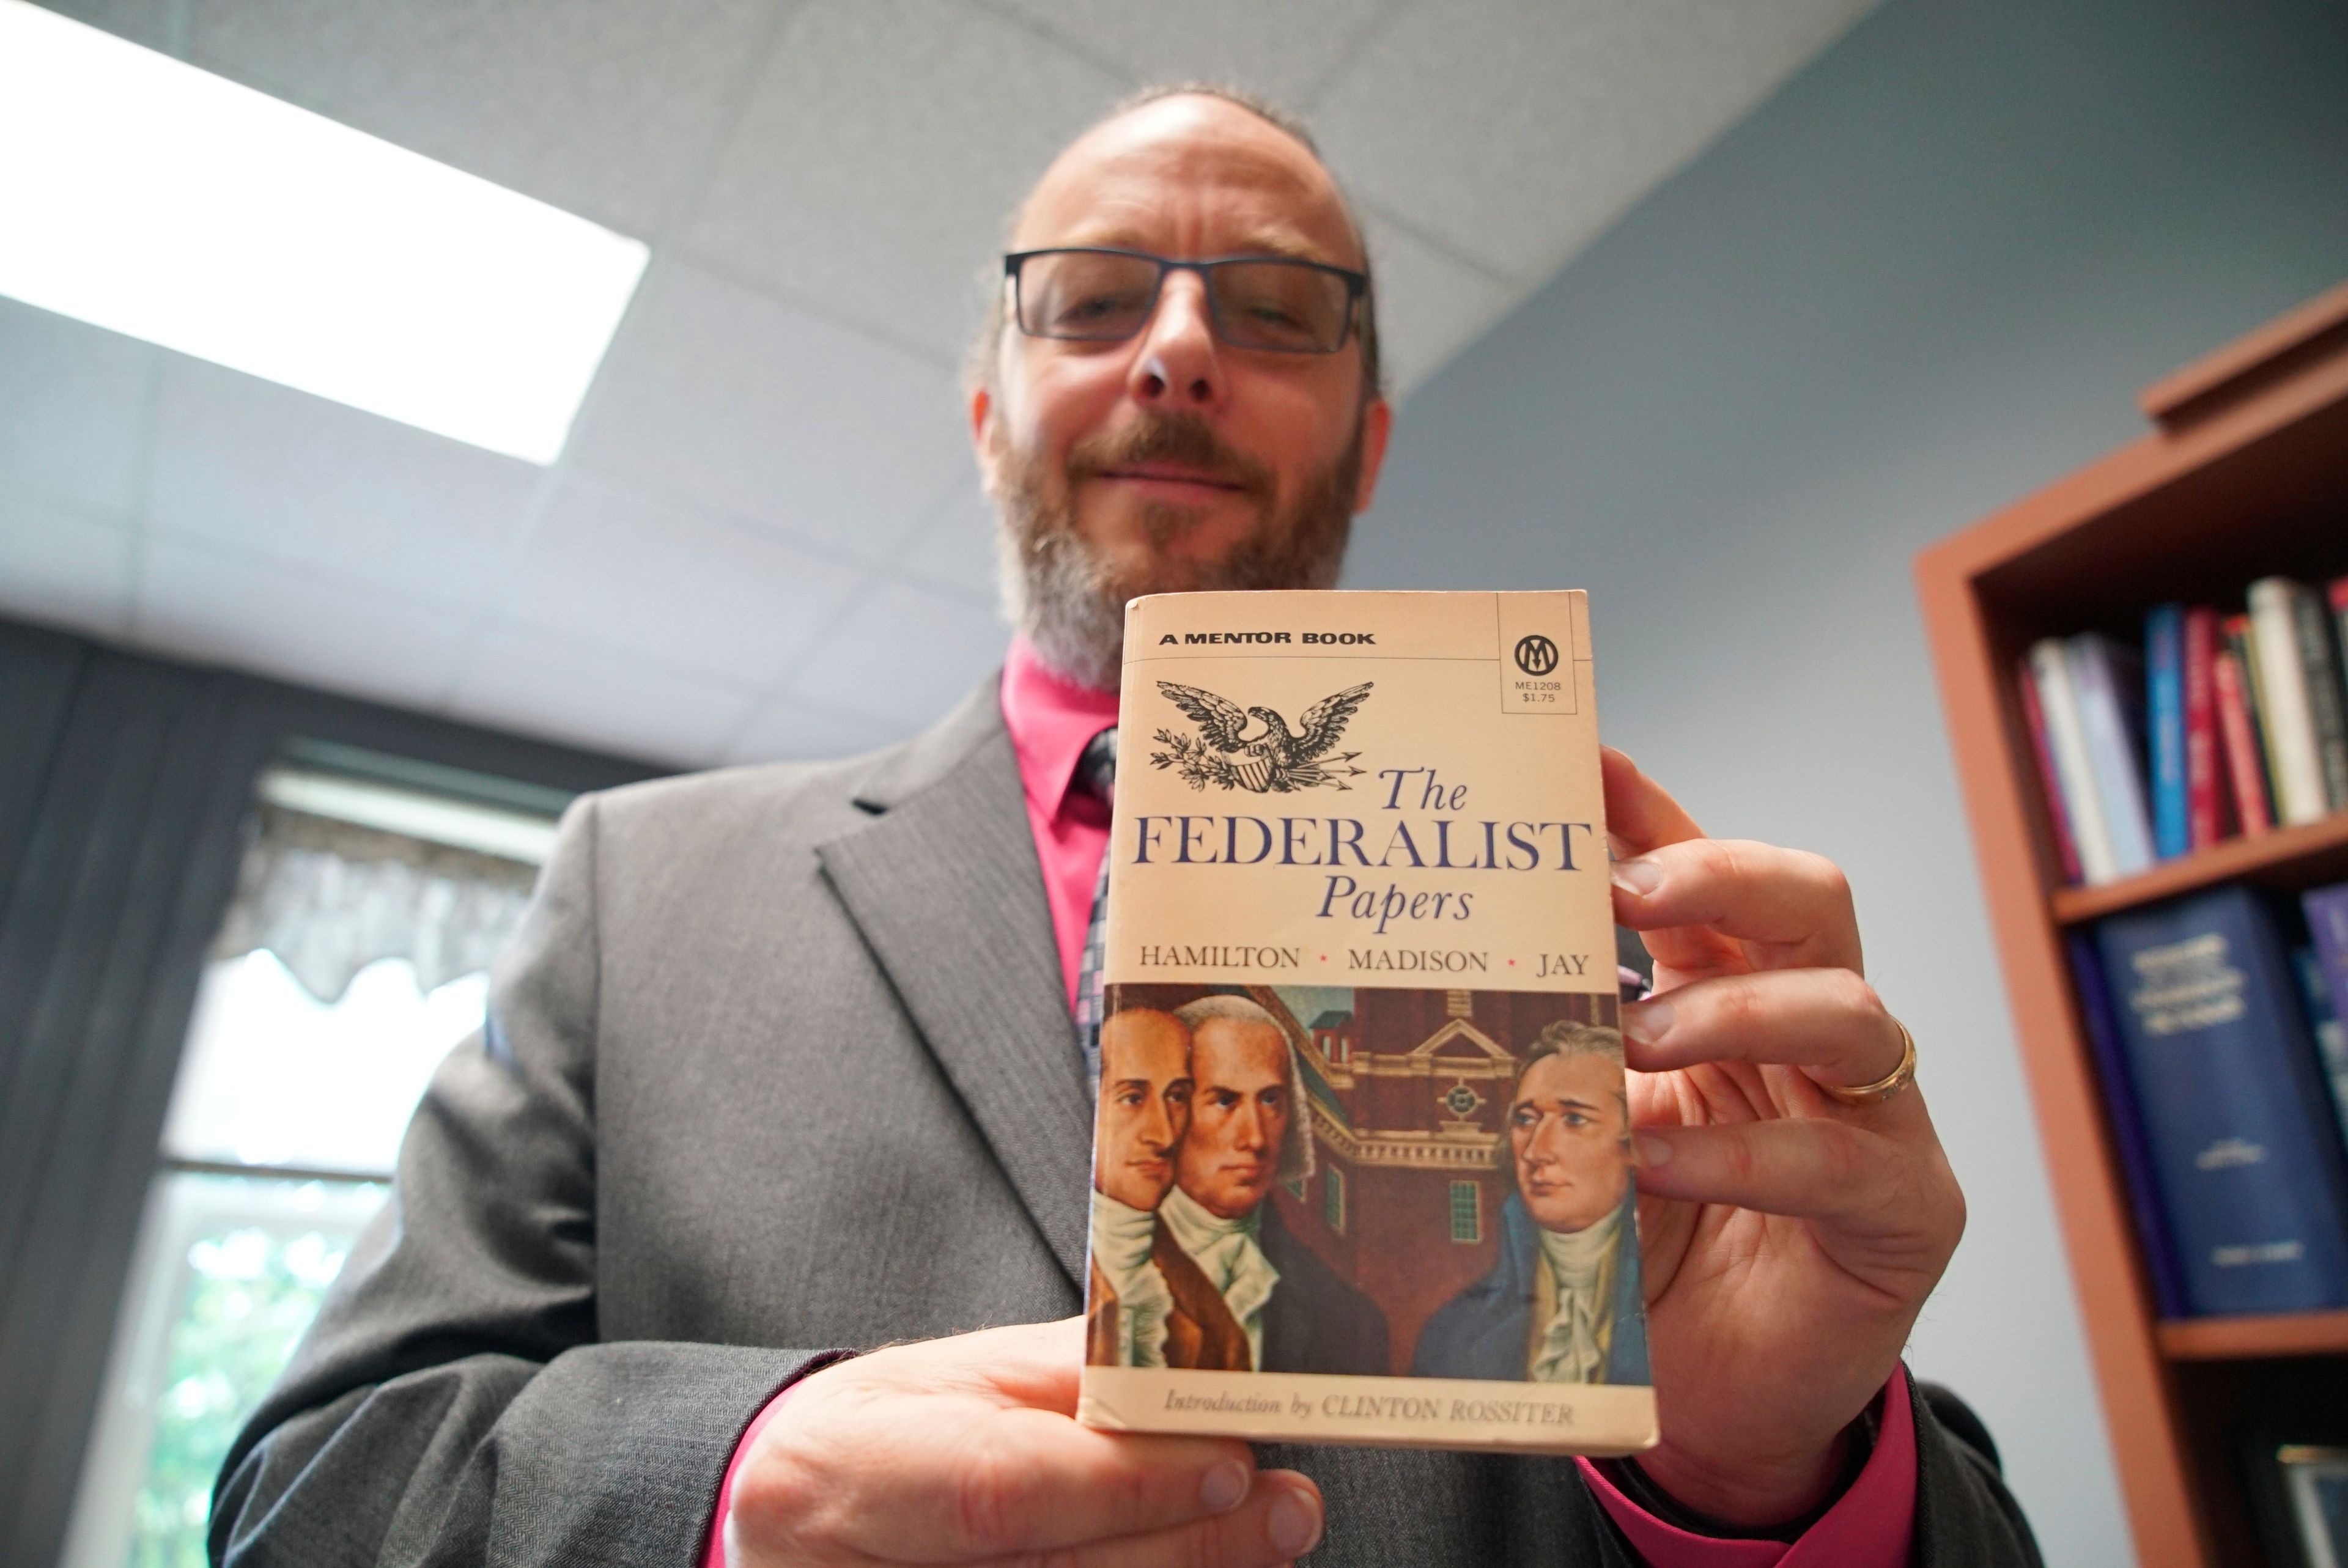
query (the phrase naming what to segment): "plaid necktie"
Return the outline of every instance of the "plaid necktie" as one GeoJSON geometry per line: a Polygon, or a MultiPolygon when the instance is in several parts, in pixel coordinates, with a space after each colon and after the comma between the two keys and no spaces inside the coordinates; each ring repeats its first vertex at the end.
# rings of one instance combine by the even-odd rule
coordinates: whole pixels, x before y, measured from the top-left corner
{"type": "MultiPolygon", "coordinates": [[[[1100,973],[1103,958],[1110,858],[1105,847],[1097,881],[1082,952],[1075,1004],[1075,1018],[1088,1084],[1097,1095],[1100,1071],[1100,1035],[1104,1016],[1104,997],[1100,973]]],[[[1112,803],[1117,759],[1117,729],[1112,725],[1095,735],[1078,758],[1071,786],[1107,806],[1112,803]]]]}

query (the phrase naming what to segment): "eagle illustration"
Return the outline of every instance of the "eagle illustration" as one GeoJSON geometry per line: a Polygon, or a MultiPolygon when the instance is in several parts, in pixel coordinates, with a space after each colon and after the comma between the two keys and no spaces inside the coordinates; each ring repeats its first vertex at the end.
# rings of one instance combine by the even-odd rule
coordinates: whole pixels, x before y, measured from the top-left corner
{"type": "Polygon", "coordinates": [[[1155,738],[1169,749],[1150,754],[1154,767],[1175,767],[1194,790],[1210,784],[1258,793],[1287,793],[1324,785],[1348,790],[1346,780],[1365,771],[1349,765],[1359,752],[1331,754],[1348,722],[1370,694],[1375,682],[1365,682],[1322,699],[1303,712],[1301,730],[1292,731],[1281,713],[1262,705],[1242,708],[1227,699],[1200,688],[1160,680],[1158,689],[1200,727],[1196,737],[1159,730],[1155,738]]]}

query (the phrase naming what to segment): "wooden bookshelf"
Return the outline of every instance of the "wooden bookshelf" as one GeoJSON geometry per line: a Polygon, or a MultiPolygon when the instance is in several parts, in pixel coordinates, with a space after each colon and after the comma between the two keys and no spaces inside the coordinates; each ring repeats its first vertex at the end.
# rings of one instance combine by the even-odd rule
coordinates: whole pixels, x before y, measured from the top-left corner
{"type": "Polygon", "coordinates": [[[2348,283],[2147,389],[2138,402],[2156,427],[2149,434],[1922,553],[1915,563],[1921,601],[1991,916],[2138,1556],[2145,1568],[2209,1568],[2260,1562],[2240,1455],[2247,1433],[2310,1406],[2348,1410],[2348,1311],[2159,1322],[2062,948],[2065,927],[2220,882],[2244,879],[2285,895],[2348,877],[2348,815],[2212,846],[2127,880],[2093,888],[2065,887],[2013,677],[2020,658],[2036,638],[2096,630],[2135,642],[2147,608],[2168,599],[2240,608],[2250,581],[2276,572],[2319,583],[2348,572],[2348,283]]]}

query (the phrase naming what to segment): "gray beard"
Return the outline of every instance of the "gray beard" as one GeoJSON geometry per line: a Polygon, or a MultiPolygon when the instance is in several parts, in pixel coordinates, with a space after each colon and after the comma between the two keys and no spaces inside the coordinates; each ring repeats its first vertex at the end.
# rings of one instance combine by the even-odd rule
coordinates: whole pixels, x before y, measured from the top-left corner
{"type": "MultiPolygon", "coordinates": [[[[1343,455],[1289,505],[1274,513],[1268,505],[1256,530],[1220,561],[1162,560],[1134,580],[1120,580],[1076,528],[1068,483],[1052,490],[1036,463],[1005,453],[997,545],[999,584],[1005,613],[1051,669],[1073,682],[1097,690],[1116,691],[1120,683],[1126,602],[1144,595],[1178,591],[1328,589],[1336,583],[1349,534],[1359,476],[1362,444],[1358,429],[1343,455]]],[[[1161,543],[1192,524],[1185,508],[1154,507],[1145,514],[1145,530],[1161,543]]]]}

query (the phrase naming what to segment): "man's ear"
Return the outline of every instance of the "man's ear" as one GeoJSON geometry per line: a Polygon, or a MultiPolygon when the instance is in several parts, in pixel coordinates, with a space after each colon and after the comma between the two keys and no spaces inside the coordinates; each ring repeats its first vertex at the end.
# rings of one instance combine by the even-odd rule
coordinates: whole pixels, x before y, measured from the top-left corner
{"type": "Polygon", "coordinates": [[[1372,398],[1363,411],[1361,439],[1361,465],[1353,510],[1358,515],[1371,508],[1390,436],[1393,415],[1391,405],[1385,398],[1372,398]]]}
{"type": "Polygon", "coordinates": [[[998,414],[991,387],[980,384],[969,393],[969,414],[972,441],[983,490],[991,497],[996,497],[1000,445],[994,427],[998,414]]]}

